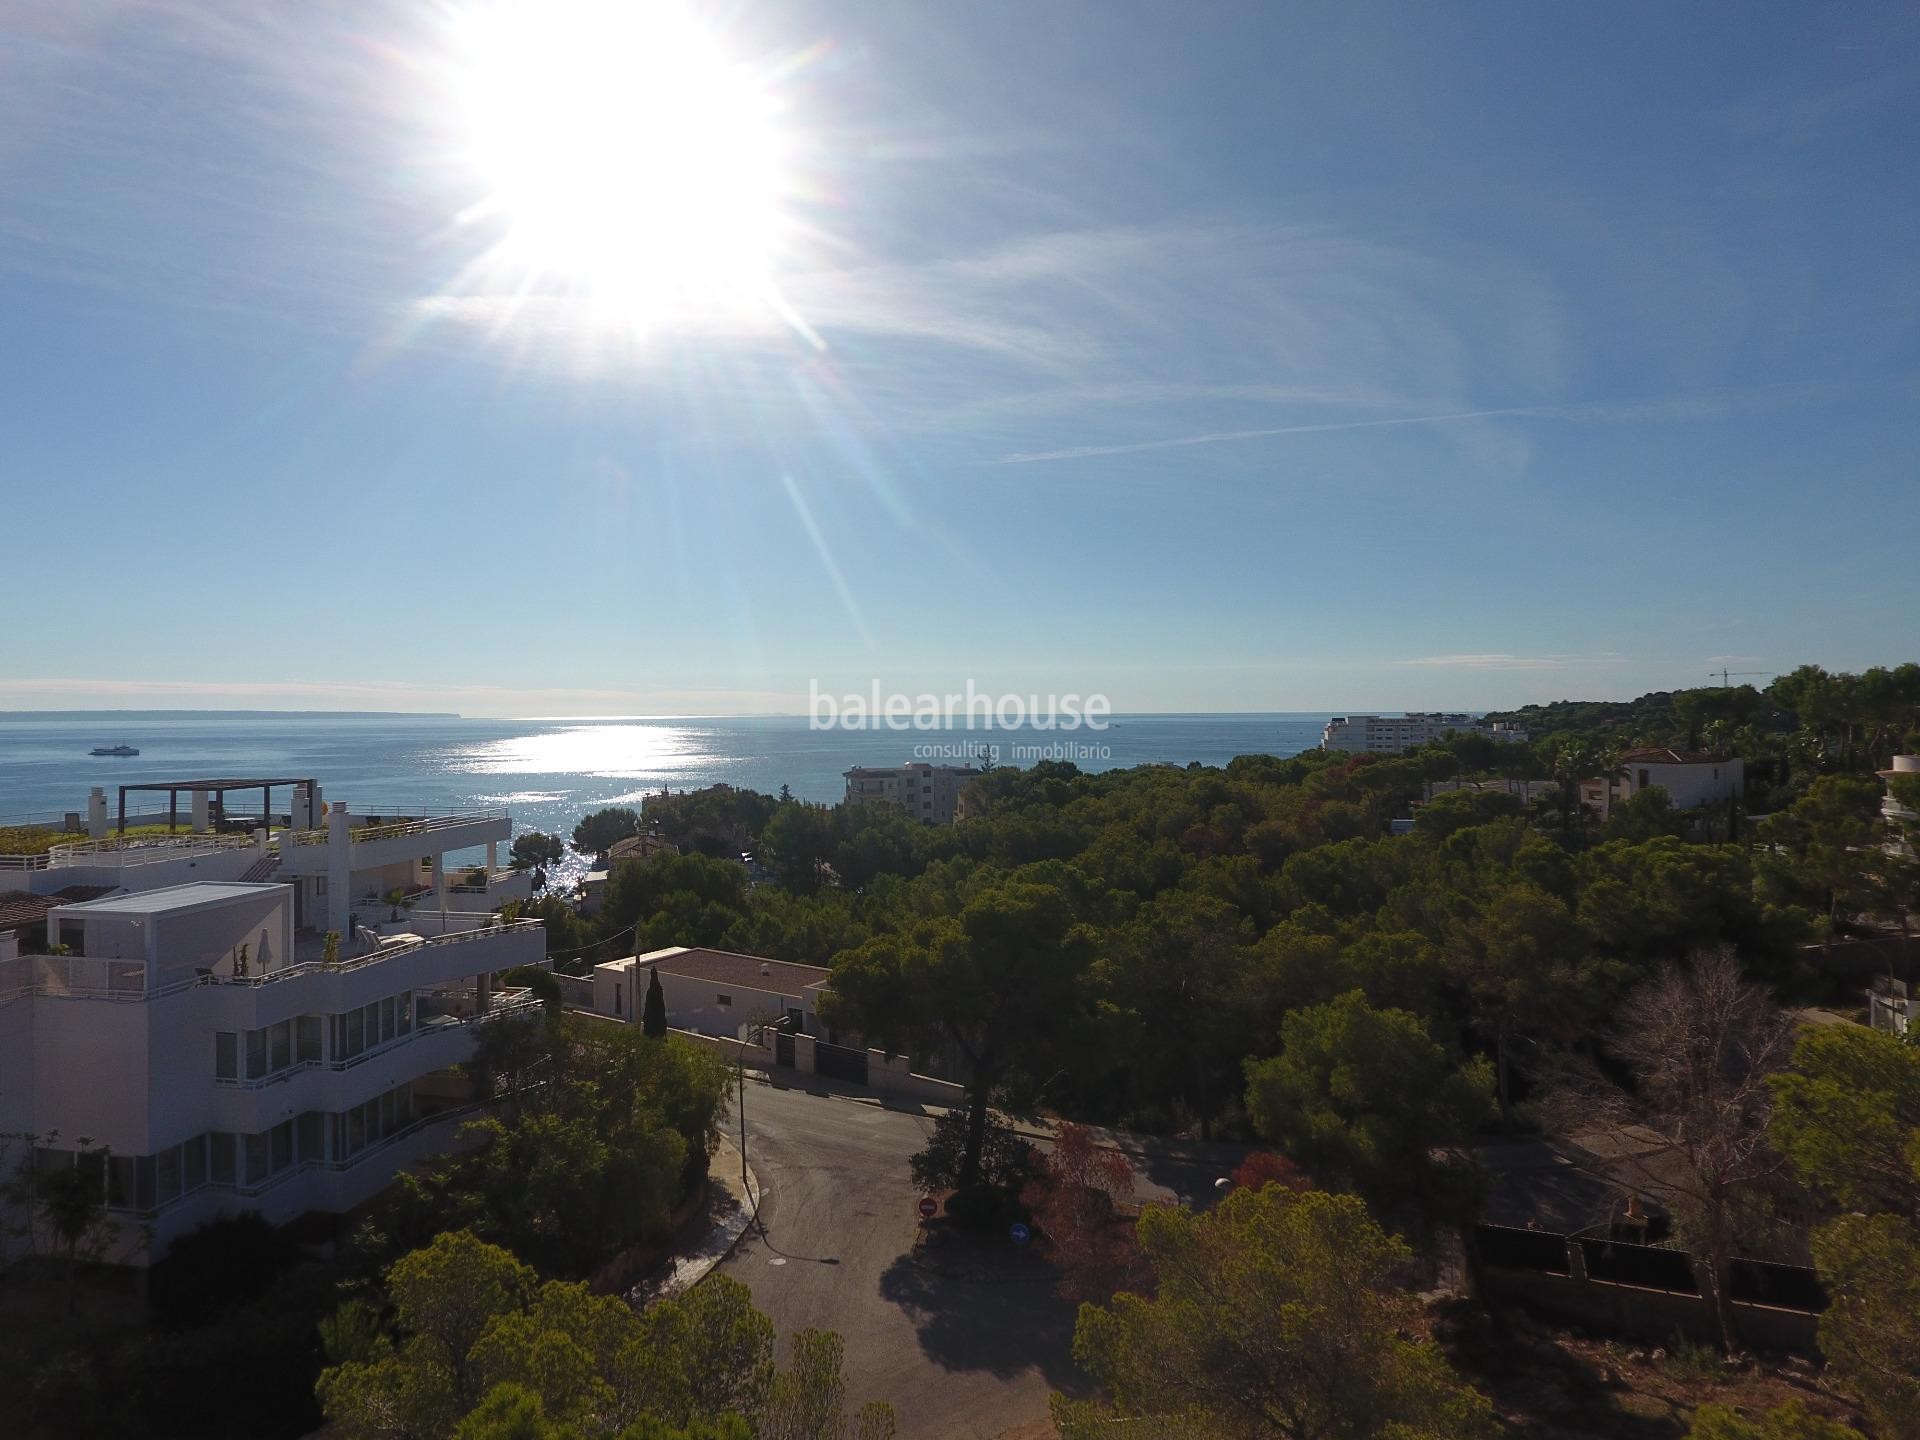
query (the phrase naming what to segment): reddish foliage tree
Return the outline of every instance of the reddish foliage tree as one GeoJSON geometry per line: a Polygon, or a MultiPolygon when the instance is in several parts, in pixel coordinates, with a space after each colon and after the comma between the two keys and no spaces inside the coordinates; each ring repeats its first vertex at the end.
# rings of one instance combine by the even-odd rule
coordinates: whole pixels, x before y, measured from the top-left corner
{"type": "Polygon", "coordinates": [[[1133,1170],[1125,1155],[1097,1144],[1090,1128],[1068,1122],[1060,1125],[1052,1152],[1035,1155],[1034,1173],[1024,1197],[1061,1273],[1059,1293],[1069,1300],[1105,1302],[1122,1289],[1146,1292],[1151,1273],[1137,1240],[1130,1198],[1133,1184],[1133,1170]]]}
{"type": "Polygon", "coordinates": [[[1236,1188],[1258,1190],[1268,1184],[1277,1184],[1296,1193],[1304,1192],[1311,1187],[1308,1179],[1290,1159],[1272,1152],[1254,1151],[1248,1154],[1231,1175],[1236,1188]]]}

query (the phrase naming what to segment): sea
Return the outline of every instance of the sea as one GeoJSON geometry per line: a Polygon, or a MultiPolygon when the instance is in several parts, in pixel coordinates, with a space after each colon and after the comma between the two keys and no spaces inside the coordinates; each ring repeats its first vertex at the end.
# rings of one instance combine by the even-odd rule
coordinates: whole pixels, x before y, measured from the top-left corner
{"type": "Polygon", "coordinates": [[[313,777],[326,797],[367,813],[431,813],[435,808],[495,806],[511,810],[516,831],[535,829],[567,836],[581,816],[608,805],[638,806],[649,795],[723,783],[828,804],[842,799],[848,767],[899,765],[917,759],[960,764],[985,750],[996,764],[1028,765],[1041,758],[1068,759],[1087,772],[1154,764],[1218,766],[1241,754],[1292,755],[1319,744],[1327,713],[1117,714],[1104,729],[816,729],[806,716],[471,719],[452,716],[178,711],[0,713],[0,824],[59,821],[67,812],[84,812],[90,786],[105,785],[111,807],[120,784],[221,777],[313,777]],[[93,757],[91,748],[125,744],[140,750],[136,757],[93,757]]]}

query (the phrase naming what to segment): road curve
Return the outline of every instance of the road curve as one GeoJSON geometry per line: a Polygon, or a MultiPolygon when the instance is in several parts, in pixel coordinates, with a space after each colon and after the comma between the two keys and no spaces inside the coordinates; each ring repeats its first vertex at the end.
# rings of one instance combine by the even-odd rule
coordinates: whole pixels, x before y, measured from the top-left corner
{"type": "Polygon", "coordinates": [[[907,1158],[922,1146],[931,1121],[840,1096],[750,1084],[746,1094],[748,1147],[753,1170],[767,1189],[761,1212],[764,1234],[751,1229],[719,1271],[749,1284],[755,1302],[777,1325],[783,1358],[792,1332],[810,1326],[837,1330],[845,1339],[850,1402],[881,1398],[895,1405],[901,1440],[994,1440],[1009,1429],[1044,1419],[1050,1390],[1084,1391],[1086,1380],[1071,1360],[1073,1307],[1055,1297],[1040,1268],[1000,1280],[963,1279],[931,1273],[911,1259],[918,1195],[909,1179],[907,1158]]]}

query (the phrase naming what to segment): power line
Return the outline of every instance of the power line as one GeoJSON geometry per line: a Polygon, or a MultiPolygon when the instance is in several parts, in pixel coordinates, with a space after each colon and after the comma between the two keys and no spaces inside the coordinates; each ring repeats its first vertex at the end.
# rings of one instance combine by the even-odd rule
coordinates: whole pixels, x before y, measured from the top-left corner
{"type": "Polygon", "coordinates": [[[634,924],[603,938],[582,946],[562,951],[549,951],[547,959],[568,958],[583,953],[618,940],[622,937],[635,934],[639,924],[638,920],[634,924]]]}

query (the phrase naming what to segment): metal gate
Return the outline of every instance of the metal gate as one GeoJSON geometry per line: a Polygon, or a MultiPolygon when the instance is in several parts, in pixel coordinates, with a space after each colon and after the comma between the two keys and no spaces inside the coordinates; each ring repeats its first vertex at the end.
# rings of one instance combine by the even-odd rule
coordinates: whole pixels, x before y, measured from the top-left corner
{"type": "Polygon", "coordinates": [[[818,1075],[864,1085],[868,1082],[868,1056],[866,1050],[815,1042],[815,1070],[818,1075]]]}
{"type": "Polygon", "coordinates": [[[775,1034],[775,1060],[779,1065],[791,1067],[795,1064],[794,1045],[794,1037],[789,1033],[782,1031],[775,1034]]]}

